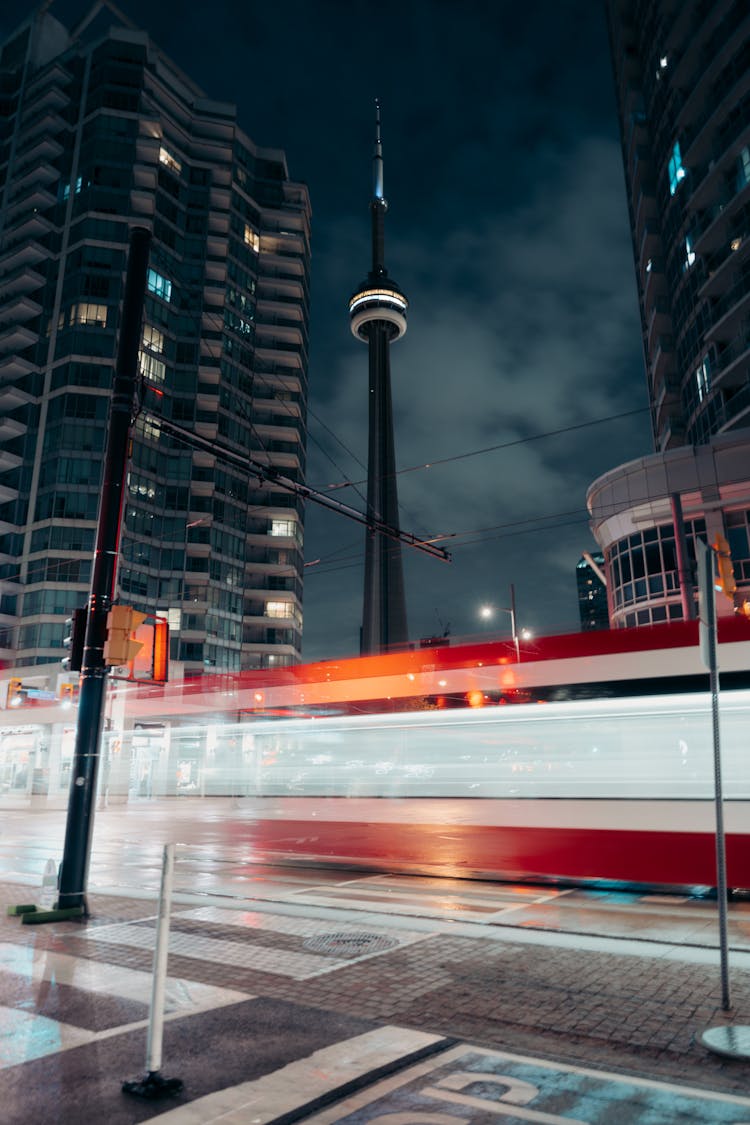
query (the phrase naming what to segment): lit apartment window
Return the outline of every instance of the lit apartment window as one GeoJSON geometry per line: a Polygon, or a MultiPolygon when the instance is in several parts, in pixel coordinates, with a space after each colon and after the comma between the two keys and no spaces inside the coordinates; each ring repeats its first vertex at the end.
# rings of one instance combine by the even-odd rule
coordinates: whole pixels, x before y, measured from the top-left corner
{"type": "MultiPolygon", "coordinates": [[[[71,183],[66,183],[63,187],[63,200],[66,201],[69,199],[71,192],[71,183]]],[[[82,177],[78,176],[75,182],[74,191],[75,194],[79,194],[82,189],[82,177]]]]}
{"type": "Polygon", "coordinates": [[[681,152],[679,142],[675,142],[669,162],[668,167],[670,194],[674,195],[680,182],[685,178],[686,172],[682,162],[681,152]]]}
{"type": "Polygon", "coordinates": [[[156,328],[150,325],[146,324],[143,330],[143,347],[160,354],[164,353],[164,334],[156,328]]]}
{"type": "Polygon", "coordinates": [[[291,537],[295,536],[295,521],[291,520],[276,519],[272,519],[271,523],[270,534],[274,536],[291,537]]]}
{"type": "Polygon", "coordinates": [[[253,330],[253,324],[239,316],[231,309],[225,309],[224,314],[224,323],[228,327],[241,334],[246,335],[252,334],[253,330]]]}
{"type": "Polygon", "coordinates": [[[736,190],[740,192],[750,181],[750,147],[744,146],[737,158],[738,173],[736,190]]]}
{"type": "Polygon", "coordinates": [[[179,175],[182,166],[180,161],[167,149],[161,145],[159,153],[159,162],[171,171],[179,175]]]}
{"type": "Polygon", "coordinates": [[[172,284],[170,280],[161,275],[156,270],[149,268],[147,276],[147,288],[152,293],[168,302],[171,302],[172,284]]]}
{"type": "Polygon", "coordinates": [[[259,236],[247,222],[244,227],[244,241],[246,245],[250,246],[252,250],[258,253],[260,248],[260,241],[259,236]]]}
{"type": "MultiPolygon", "coordinates": [[[[80,325],[102,327],[106,327],[107,319],[107,305],[84,302],[81,302],[71,305],[68,316],[68,324],[73,325],[80,325]]],[[[61,316],[60,328],[64,317],[61,316]]]]}
{"type": "Polygon", "coordinates": [[[144,351],[139,351],[139,358],[140,368],[144,377],[154,382],[164,382],[166,370],[165,364],[154,356],[144,351]]]}
{"type": "Polygon", "coordinates": [[[265,603],[265,616],[272,618],[288,618],[292,616],[293,612],[293,607],[291,602],[269,601],[265,603]]]}
{"type": "Polygon", "coordinates": [[[701,364],[695,372],[697,388],[698,398],[701,403],[704,400],[710,389],[710,365],[709,358],[707,355],[701,364]]]}

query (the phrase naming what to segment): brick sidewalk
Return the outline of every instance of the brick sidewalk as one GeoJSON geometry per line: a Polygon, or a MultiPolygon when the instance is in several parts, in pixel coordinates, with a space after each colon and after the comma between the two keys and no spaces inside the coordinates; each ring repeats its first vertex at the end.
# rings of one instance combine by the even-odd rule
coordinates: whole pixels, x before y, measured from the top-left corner
{"type": "MultiPolygon", "coordinates": [[[[274,915],[273,903],[241,910],[173,908],[169,976],[263,1000],[265,1013],[313,1011],[314,1019],[346,1033],[383,1024],[397,1025],[494,1048],[616,1072],[739,1094],[748,1091],[748,1063],[721,1059],[695,1041],[705,1029],[726,1023],[750,1024],[750,970],[731,968],[733,1012],[722,1013],[718,958],[715,965],[646,955],[620,955],[604,940],[600,951],[527,943],[523,930],[504,929],[501,939],[425,932],[411,935],[385,914],[376,927],[342,911],[343,922],[306,921],[303,906],[297,920],[274,915]],[[241,950],[234,962],[212,956],[212,950],[228,951],[241,950]],[[307,960],[321,958],[322,968],[306,969],[307,960]],[[348,960],[347,942],[357,955],[348,960]],[[360,956],[370,943],[375,953],[360,956]],[[326,939],[333,949],[320,953],[326,939]]],[[[155,903],[100,895],[90,897],[90,921],[28,927],[2,913],[0,940],[4,945],[31,948],[150,974],[155,903]]],[[[234,1007],[213,1012],[212,1035],[233,1034],[234,1007]]],[[[4,905],[28,899],[28,888],[6,885],[0,888],[4,905]]],[[[253,1036],[264,1036],[263,1023],[253,1019],[253,1036]]],[[[179,1072],[180,1059],[169,1059],[179,1072]]]]}

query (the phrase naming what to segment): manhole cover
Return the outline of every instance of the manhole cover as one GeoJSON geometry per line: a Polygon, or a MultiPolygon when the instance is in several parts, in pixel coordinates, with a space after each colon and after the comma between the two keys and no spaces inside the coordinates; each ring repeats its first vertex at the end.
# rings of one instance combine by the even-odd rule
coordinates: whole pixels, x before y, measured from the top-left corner
{"type": "Polygon", "coordinates": [[[364,932],[358,933],[336,932],[314,936],[304,941],[304,948],[310,951],[340,958],[354,958],[367,954],[372,954],[385,951],[399,946],[397,940],[386,936],[364,932]]]}

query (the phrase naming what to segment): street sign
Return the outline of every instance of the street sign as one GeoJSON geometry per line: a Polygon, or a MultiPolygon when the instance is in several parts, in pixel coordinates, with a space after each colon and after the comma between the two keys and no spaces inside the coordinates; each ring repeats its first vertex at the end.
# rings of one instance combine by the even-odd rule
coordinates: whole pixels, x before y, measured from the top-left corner
{"type": "Polygon", "coordinates": [[[699,620],[699,647],[702,664],[711,671],[716,665],[717,642],[716,629],[716,617],[713,550],[705,541],[698,539],[697,544],[699,620]]]}

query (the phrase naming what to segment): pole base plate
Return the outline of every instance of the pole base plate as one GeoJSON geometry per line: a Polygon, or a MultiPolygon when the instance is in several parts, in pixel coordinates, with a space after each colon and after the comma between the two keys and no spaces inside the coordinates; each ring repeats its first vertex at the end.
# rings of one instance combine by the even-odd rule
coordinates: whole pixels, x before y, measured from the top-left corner
{"type": "Polygon", "coordinates": [[[699,1036],[699,1042],[709,1050],[724,1057],[740,1060],[750,1060],[750,1026],[726,1025],[708,1029],[699,1036]]]}
{"type": "Polygon", "coordinates": [[[146,1099],[151,1100],[175,1096],[184,1088],[182,1080],[175,1078],[163,1078],[159,1072],[148,1072],[143,1078],[132,1081],[127,1081],[122,1084],[122,1092],[146,1099]]]}

